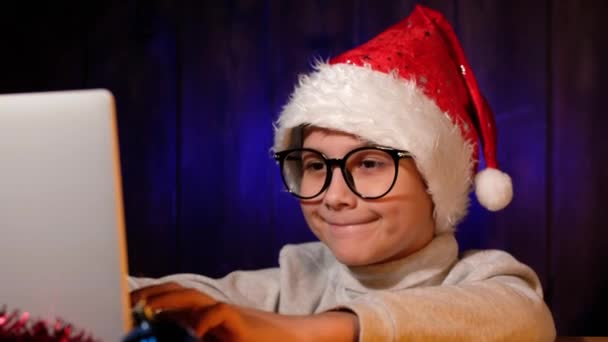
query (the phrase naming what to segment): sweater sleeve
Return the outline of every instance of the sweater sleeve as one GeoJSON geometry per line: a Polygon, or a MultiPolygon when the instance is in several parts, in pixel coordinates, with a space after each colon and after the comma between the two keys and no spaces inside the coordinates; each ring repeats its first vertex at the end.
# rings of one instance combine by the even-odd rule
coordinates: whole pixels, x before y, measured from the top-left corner
{"type": "Polygon", "coordinates": [[[422,287],[390,291],[371,292],[343,305],[343,307],[353,311],[359,318],[360,330],[360,341],[422,341],[435,340],[460,341],[553,341],[555,337],[555,328],[551,314],[543,300],[540,283],[533,270],[518,262],[507,253],[496,251],[485,251],[467,257],[454,266],[441,286],[422,287]]]}
{"type": "Polygon", "coordinates": [[[220,279],[214,279],[200,275],[192,274],[177,274],[155,279],[149,278],[143,278],[129,277],[128,282],[131,291],[147,286],[169,282],[175,282],[187,287],[196,289],[220,301],[248,307],[254,307],[261,310],[270,311],[275,311],[278,305],[279,295],[279,268],[272,268],[255,271],[235,271],[220,279]]]}

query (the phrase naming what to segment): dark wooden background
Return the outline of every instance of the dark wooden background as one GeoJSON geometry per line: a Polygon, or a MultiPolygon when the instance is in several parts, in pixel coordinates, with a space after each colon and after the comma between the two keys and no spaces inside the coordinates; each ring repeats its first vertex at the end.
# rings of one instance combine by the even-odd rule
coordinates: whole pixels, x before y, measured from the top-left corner
{"type": "MultiPolygon", "coordinates": [[[[270,157],[272,122],[291,91],[299,73],[309,71],[313,57],[326,58],[360,44],[407,15],[417,1],[396,0],[316,1],[263,0],[199,1],[41,1],[1,6],[0,13],[0,93],[105,87],[111,90],[117,98],[131,273],[138,275],[158,276],[176,272],[196,272],[218,277],[232,270],[274,266],[282,244],[312,240],[295,201],[283,191],[276,166],[270,157]]],[[[495,110],[499,129],[499,161],[514,179],[515,201],[505,210],[496,214],[483,211],[476,202],[457,234],[462,248],[503,248],[537,270],[561,335],[608,335],[608,226],[608,209],[605,198],[608,194],[608,121],[605,108],[608,50],[606,31],[601,24],[608,12],[608,2],[601,0],[455,0],[420,2],[443,11],[455,27],[483,89],[495,110]]]]}

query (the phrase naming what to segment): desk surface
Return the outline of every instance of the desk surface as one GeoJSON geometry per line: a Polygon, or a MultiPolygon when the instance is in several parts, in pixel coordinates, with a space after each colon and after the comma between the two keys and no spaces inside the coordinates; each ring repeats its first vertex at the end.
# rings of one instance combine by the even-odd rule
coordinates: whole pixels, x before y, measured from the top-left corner
{"type": "Polygon", "coordinates": [[[556,338],[556,342],[608,342],[608,337],[594,337],[574,336],[559,336],[556,338]]]}

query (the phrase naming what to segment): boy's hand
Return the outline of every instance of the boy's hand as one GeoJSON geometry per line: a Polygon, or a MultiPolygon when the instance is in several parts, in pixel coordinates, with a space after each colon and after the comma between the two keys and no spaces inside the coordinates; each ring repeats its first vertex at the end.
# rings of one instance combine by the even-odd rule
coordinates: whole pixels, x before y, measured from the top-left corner
{"type": "Polygon", "coordinates": [[[131,303],[135,304],[141,300],[145,300],[146,305],[161,318],[174,320],[192,329],[199,337],[212,336],[221,341],[296,341],[309,340],[320,341],[324,340],[333,341],[352,341],[356,339],[357,319],[355,315],[349,312],[329,312],[321,314],[308,316],[295,316],[281,315],[219,302],[203,293],[193,289],[187,288],[175,283],[167,283],[143,288],[131,293],[131,303]]]}
{"type": "Polygon", "coordinates": [[[166,283],[140,289],[131,293],[131,301],[133,304],[145,299],[146,306],[162,318],[174,320],[192,329],[199,337],[212,336],[222,341],[275,341],[324,340],[315,334],[327,334],[328,340],[340,340],[351,341],[356,338],[356,330],[357,320],[355,314],[344,312],[330,312],[322,314],[309,316],[289,316],[276,314],[219,302],[197,290],[183,287],[175,283],[166,283]]]}
{"type": "Polygon", "coordinates": [[[274,328],[267,322],[260,321],[253,315],[244,314],[244,309],[217,301],[205,294],[197,290],[183,287],[176,283],[166,283],[140,289],[131,293],[131,302],[135,304],[141,300],[145,301],[147,307],[159,318],[173,320],[191,329],[200,337],[211,335],[223,341],[237,341],[256,340],[263,337],[251,335],[255,330],[260,330],[268,332],[274,328]]]}

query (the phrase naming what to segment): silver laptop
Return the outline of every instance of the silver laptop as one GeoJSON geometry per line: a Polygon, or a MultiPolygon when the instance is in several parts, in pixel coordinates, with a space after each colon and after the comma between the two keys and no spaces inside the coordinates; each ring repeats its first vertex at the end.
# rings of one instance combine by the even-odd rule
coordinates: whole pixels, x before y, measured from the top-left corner
{"type": "Polygon", "coordinates": [[[16,309],[29,312],[32,318],[42,318],[52,321],[59,318],[91,333],[97,339],[105,341],[119,341],[129,327],[128,296],[126,280],[127,266],[117,132],[114,101],[111,94],[104,90],[79,91],[0,95],[0,310],[4,304],[11,311],[16,309]]]}

